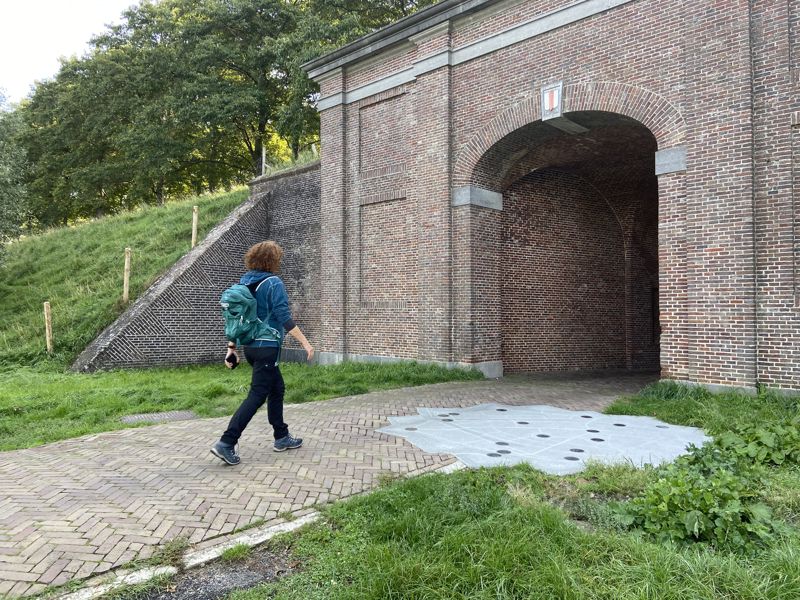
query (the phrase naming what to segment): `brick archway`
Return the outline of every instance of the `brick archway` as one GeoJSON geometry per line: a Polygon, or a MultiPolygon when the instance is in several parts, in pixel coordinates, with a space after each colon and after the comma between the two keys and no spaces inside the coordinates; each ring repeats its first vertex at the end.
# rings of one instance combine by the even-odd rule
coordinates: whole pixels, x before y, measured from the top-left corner
{"type": "MultiPolygon", "coordinates": [[[[683,145],[685,136],[685,121],[677,108],[661,96],[645,88],[617,82],[587,82],[564,85],[564,113],[584,111],[593,111],[614,113],[634,119],[646,127],[655,136],[659,150],[683,145]]],[[[497,115],[477,132],[472,137],[458,152],[453,171],[453,187],[475,184],[475,169],[481,159],[492,146],[514,131],[541,119],[540,102],[537,93],[518,100],[497,115]]]]}
{"type": "MultiPolygon", "coordinates": [[[[624,315],[623,324],[616,323],[614,337],[606,339],[595,323],[563,320],[562,331],[581,329],[595,333],[597,348],[618,347],[613,358],[583,347],[585,358],[578,362],[579,348],[562,344],[565,357],[552,361],[552,370],[583,368],[653,368],[658,366],[658,302],[653,294],[663,298],[665,305],[686,291],[670,278],[663,279],[659,293],[659,262],[667,274],[681,259],[673,254],[669,234],[658,227],[658,206],[663,205],[662,217],[677,209],[682,188],[668,185],[672,179],[683,179],[679,174],[668,175],[663,187],[656,181],[655,151],[682,147],[684,143],[685,123],[679,111],[662,97],[644,88],[613,82],[571,84],[564,87],[564,114],[589,128],[586,133],[571,137],[542,122],[538,95],[531,95],[513,103],[490,120],[462,147],[456,158],[453,171],[454,309],[453,347],[456,359],[486,365],[488,371],[519,370],[525,361],[539,370],[548,366],[545,352],[533,359],[520,353],[539,351],[510,349],[505,339],[508,335],[510,297],[507,281],[525,281],[524,273],[509,272],[504,243],[509,223],[518,219],[519,203],[506,196],[510,184],[527,173],[563,164],[576,175],[597,179],[600,196],[618,194],[616,210],[622,215],[622,237],[606,255],[618,252],[624,274],[611,290],[598,267],[586,272],[590,290],[607,287],[606,313],[624,315]],[[642,212],[649,217],[651,229],[639,231],[642,212]],[[639,183],[626,182],[629,173],[637,173],[639,183]],[[644,235],[649,241],[645,252],[638,252],[644,235]],[[636,209],[640,201],[650,206],[645,213],[636,209]],[[616,130],[625,136],[615,141],[616,130]],[[661,251],[656,238],[661,237],[661,251]]],[[[677,358],[686,352],[679,344],[678,320],[669,314],[666,319],[667,334],[661,336],[661,348],[665,348],[669,374],[680,368],[677,358]]],[[[575,230],[572,235],[593,235],[587,249],[611,241],[603,227],[592,230],[575,230]]],[[[605,266],[601,255],[593,256],[589,250],[576,254],[575,260],[605,266]]],[[[580,223],[604,223],[605,216],[599,213],[587,221],[587,214],[571,223],[578,228],[580,223]]],[[[563,245],[562,256],[571,256],[568,240],[553,240],[563,245]]],[[[577,183],[572,182],[569,193],[587,196],[577,183]]],[[[538,284],[557,277],[543,272],[538,284]]],[[[522,259],[538,265],[536,258],[527,255],[522,259]]],[[[587,210],[593,201],[588,196],[582,210],[587,210]]],[[[536,186],[544,185],[541,180],[530,181],[536,186]]],[[[577,286],[572,295],[579,298],[577,286]]],[[[555,330],[551,337],[562,335],[555,330]]]]}

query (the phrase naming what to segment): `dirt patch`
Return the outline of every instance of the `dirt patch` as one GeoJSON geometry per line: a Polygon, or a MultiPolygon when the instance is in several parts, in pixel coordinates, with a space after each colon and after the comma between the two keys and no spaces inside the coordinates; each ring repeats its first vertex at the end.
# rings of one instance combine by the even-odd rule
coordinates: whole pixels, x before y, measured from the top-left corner
{"type": "Polygon", "coordinates": [[[225,597],[233,591],[251,588],[264,583],[271,582],[290,574],[299,568],[300,564],[291,557],[289,549],[285,547],[277,548],[254,548],[249,557],[234,561],[219,560],[197,568],[182,572],[165,584],[145,595],[137,596],[137,600],[214,600],[225,597]]]}

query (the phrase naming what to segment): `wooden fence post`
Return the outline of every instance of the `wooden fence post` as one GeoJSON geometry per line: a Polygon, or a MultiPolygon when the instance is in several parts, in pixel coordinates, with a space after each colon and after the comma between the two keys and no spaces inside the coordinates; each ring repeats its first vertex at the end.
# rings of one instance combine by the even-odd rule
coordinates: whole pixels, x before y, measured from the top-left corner
{"type": "Polygon", "coordinates": [[[53,343],[52,322],[51,309],[49,301],[45,301],[44,304],[44,311],[46,334],[46,346],[48,354],[52,354],[53,350],[53,343]]]}
{"type": "Polygon", "coordinates": [[[198,221],[198,206],[193,206],[193,212],[192,231],[191,248],[195,247],[197,241],[198,221]]]}
{"type": "Polygon", "coordinates": [[[125,248],[124,274],[123,285],[123,302],[128,304],[129,298],[129,281],[130,277],[131,257],[131,248],[125,248]]]}

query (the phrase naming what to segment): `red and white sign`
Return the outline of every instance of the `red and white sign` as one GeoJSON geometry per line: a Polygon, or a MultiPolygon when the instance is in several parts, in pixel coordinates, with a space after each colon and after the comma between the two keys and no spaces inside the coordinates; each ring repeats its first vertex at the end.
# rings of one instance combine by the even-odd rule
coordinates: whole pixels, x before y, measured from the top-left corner
{"type": "Polygon", "coordinates": [[[545,110],[549,112],[555,110],[558,106],[558,91],[555,89],[551,89],[546,91],[545,110]]]}
{"type": "Polygon", "coordinates": [[[562,112],[562,96],[563,82],[558,83],[546,86],[541,89],[541,111],[543,120],[560,117],[562,112]]]}

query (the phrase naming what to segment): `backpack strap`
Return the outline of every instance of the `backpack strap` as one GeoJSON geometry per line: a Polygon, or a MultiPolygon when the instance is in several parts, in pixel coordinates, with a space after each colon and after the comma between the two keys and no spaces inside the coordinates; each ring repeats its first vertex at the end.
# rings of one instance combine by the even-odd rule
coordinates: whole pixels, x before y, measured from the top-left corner
{"type": "MultiPolygon", "coordinates": [[[[273,278],[277,278],[277,275],[271,275],[258,282],[246,285],[256,300],[256,304],[258,307],[257,292],[264,283],[269,280],[273,278]]],[[[269,309],[269,306],[267,306],[267,320],[271,312],[269,309]]]]}
{"type": "Polygon", "coordinates": [[[272,278],[278,276],[271,275],[261,280],[245,285],[250,291],[254,298],[256,297],[256,293],[263,283],[272,278]]]}
{"type": "MultiPolygon", "coordinates": [[[[260,286],[270,279],[278,277],[275,275],[270,275],[259,282],[247,285],[250,290],[254,298],[256,298],[256,304],[258,305],[256,294],[260,286]]],[[[267,317],[263,322],[270,330],[274,332],[277,337],[277,341],[281,341],[281,336],[279,332],[273,328],[269,327],[268,322],[270,311],[267,309],[267,317]]],[[[276,367],[278,364],[281,352],[281,347],[279,344],[278,355],[275,362],[276,367]]],[[[261,339],[260,337],[255,339],[261,339]]]]}

